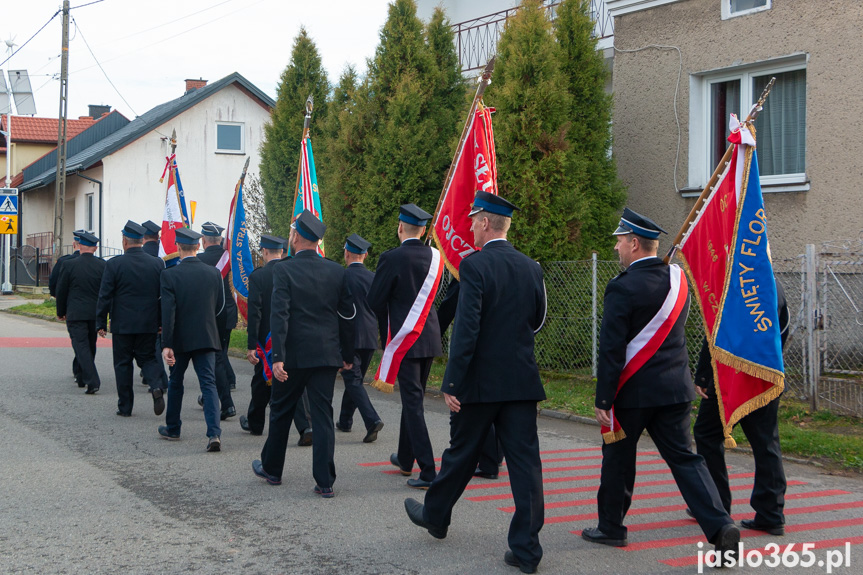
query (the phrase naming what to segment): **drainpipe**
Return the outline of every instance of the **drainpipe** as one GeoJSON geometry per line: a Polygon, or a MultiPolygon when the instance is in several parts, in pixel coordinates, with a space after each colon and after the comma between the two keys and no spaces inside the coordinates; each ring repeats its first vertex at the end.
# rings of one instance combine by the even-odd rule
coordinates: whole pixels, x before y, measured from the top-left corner
{"type": "Polygon", "coordinates": [[[102,230],[103,210],[102,202],[103,190],[103,183],[100,181],[84,175],[79,171],[74,174],[84,179],[98,184],[99,210],[99,257],[102,258],[103,256],[102,248],[103,244],[102,230]]]}

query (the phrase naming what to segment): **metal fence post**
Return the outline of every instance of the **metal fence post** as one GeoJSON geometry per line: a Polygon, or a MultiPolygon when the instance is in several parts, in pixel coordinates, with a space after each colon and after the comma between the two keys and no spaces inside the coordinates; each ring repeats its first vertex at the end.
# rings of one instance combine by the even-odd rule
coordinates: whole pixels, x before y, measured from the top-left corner
{"type": "Polygon", "coordinates": [[[592,273],[592,354],[592,377],[597,378],[597,339],[598,335],[597,326],[597,252],[593,251],[591,265],[592,273]]]}
{"type": "Polygon", "coordinates": [[[816,329],[816,293],[817,283],[816,272],[817,268],[816,263],[815,244],[807,244],[805,248],[805,289],[804,293],[807,339],[807,352],[806,356],[807,366],[807,371],[806,375],[810,398],[810,405],[813,410],[818,410],[818,368],[819,362],[816,329]]]}

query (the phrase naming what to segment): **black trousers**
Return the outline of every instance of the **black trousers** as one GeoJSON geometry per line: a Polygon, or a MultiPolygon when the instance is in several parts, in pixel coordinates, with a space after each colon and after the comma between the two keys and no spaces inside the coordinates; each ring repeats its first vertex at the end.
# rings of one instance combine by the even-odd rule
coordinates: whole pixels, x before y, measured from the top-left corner
{"type": "Polygon", "coordinates": [[[509,546],[521,564],[535,566],[540,562],[543,552],[537,536],[544,523],[544,502],[541,464],[536,422],[537,414],[537,401],[519,401],[494,403],[462,404],[460,412],[451,419],[451,444],[443,453],[440,471],[426,494],[424,505],[424,517],[431,524],[442,527],[449,526],[453,508],[471,479],[490,428],[494,425],[506,457],[515,508],[508,535],[509,546]]]}
{"type": "Polygon", "coordinates": [[[308,393],[314,430],[313,443],[313,476],[318,487],[332,487],[336,474],[333,460],[335,443],[332,402],[337,367],[321,367],[316,368],[288,370],[288,378],[284,383],[274,379],[272,387],[270,422],[268,436],[261,453],[261,459],[264,469],[272,475],[281,478],[284,468],[289,431],[295,412],[305,389],[308,393]]]}
{"type": "Polygon", "coordinates": [[[73,350],[80,369],[80,381],[90,389],[100,389],[100,379],[94,362],[96,351],[97,332],[94,320],[72,321],[67,320],[66,323],[73,350]]]}
{"type": "Polygon", "coordinates": [[[227,351],[229,345],[231,330],[224,330],[220,328],[219,331],[220,341],[222,349],[215,352],[215,368],[216,388],[217,390],[222,412],[234,406],[230,391],[230,386],[231,378],[234,374],[228,358],[227,351]]]}
{"type": "Polygon", "coordinates": [[[72,370],[73,376],[77,384],[79,382],[81,375],[81,370],[76,357],[74,357],[72,363],[72,370]]]}
{"type": "Polygon", "coordinates": [[[610,537],[621,539],[626,537],[627,531],[623,521],[631,503],[636,473],[637,444],[642,432],[646,429],[666,462],[684,499],[710,542],[724,525],[734,522],[723,507],[717,490],[710,476],[703,458],[691,451],[690,417],[691,402],[646,408],[614,408],[614,415],[625,433],[627,438],[602,446],[603,456],[601,474],[601,481],[597,497],[600,530],[610,537]]]}
{"type": "MultiPolygon", "coordinates": [[[[144,333],[140,334],[112,334],[113,361],[118,397],[118,409],[125,414],[131,414],[134,402],[133,381],[134,371],[132,360],[137,362],[139,368],[143,370],[144,378],[152,390],[160,388],[161,380],[159,373],[162,369],[161,357],[157,358],[155,352],[156,333],[144,333]]],[[[167,386],[163,388],[163,391],[167,391],[167,386]]]]}
{"type": "MultiPolygon", "coordinates": [[[[759,523],[771,525],[785,524],[784,509],[786,483],[778,431],[778,412],[780,399],[778,398],[743,418],[738,422],[751,445],[755,462],[754,486],[749,503],[756,512],[755,520],[759,523]]],[[[724,508],[730,513],[732,500],[725,458],[724,435],[715,390],[711,387],[708,391],[708,398],[702,400],[693,430],[698,454],[703,456],[711,476],[717,488],[724,508]]]]}
{"type": "Polygon", "coordinates": [[[371,403],[363,383],[364,378],[374,353],[373,349],[359,349],[355,351],[352,370],[341,370],[345,388],[342,399],[339,420],[340,425],[347,430],[352,427],[354,411],[358,409],[367,430],[373,427],[380,418],[371,403]]]}
{"type": "MultiPolygon", "coordinates": [[[[254,368],[254,372],[251,382],[251,399],[247,414],[250,429],[254,433],[259,434],[263,432],[266,419],[266,409],[270,402],[271,394],[271,386],[267,384],[263,371],[263,363],[259,361],[254,368]]],[[[300,434],[307,430],[311,430],[312,426],[310,422],[310,410],[307,392],[304,391],[295,411],[293,419],[295,427],[300,434]]]]}
{"type": "MultiPolygon", "coordinates": [[[[499,468],[503,460],[503,451],[496,434],[494,425],[491,425],[482,443],[481,451],[476,465],[476,469],[484,473],[494,475],[499,473],[499,468]]],[[[450,412],[450,420],[451,434],[454,427],[452,419],[460,417],[460,413],[450,412]]]]}
{"type": "Polygon", "coordinates": [[[402,407],[397,458],[402,468],[411,470],[415,460],[420,468],[419,478],[425,481],[432,481],[436,474],[433,451],[424,416],[424,394],[433,358],[404,358],[401,363],[397,377],[398,381],[402,407]]]}

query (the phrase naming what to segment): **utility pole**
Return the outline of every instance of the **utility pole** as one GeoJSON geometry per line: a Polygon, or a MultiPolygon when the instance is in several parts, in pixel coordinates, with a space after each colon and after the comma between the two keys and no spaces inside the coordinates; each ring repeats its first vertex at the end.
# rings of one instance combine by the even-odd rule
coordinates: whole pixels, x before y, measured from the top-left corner
{"type": "Polygon", "coordinates": [[[61,66],[60,85],[60,103],[58,127],[57,166],[55,194],[54,225],[54,251],[53,258],[54,264],[61,255],[63,232],[65,201],[66,173],[66,147],[68,100],[68,63],[70,4],[69,0],[63,0],[63,6],[61,66]]]}

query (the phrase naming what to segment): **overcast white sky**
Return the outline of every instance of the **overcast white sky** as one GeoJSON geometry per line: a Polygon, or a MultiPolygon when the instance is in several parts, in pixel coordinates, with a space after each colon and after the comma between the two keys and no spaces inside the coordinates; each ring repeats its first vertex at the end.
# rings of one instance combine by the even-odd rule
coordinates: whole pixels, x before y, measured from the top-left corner
{"type": "MultiPolygon", "coordinates": [[[[292,43],[302,24],[316,43],[331,82],[336,82],[346,63],[352,63],[364,74],[366,58],[373,56],[387,13],[388,0],[142,0],[104,0],[89,6],[81,6],[94,0],[71,0],[71,14],[78,26],[70,22],[69,91],[69,117],[86,116],[88,104],[108,104],[131,119],[156,106],[183,94],[185,78],[203,78],[212,82],[237,71],[275,99],[279,76],[289,61],[292,43]],[[115,90],[98,67],[86,44],[90,47],[117,90],[115,90]]],[[[7,70],[28,69],[35,94],[37,117],[57,117],[59,110],[59,80],[62,19],[60,14],[1,68],[7,70]]],[[[63,5],[61,0],[1,0],[0,39],[12,39],[21,46],[63,5]]],[[[1,43],[0,63],[8,57],[5,43],[1,43]]]]}

